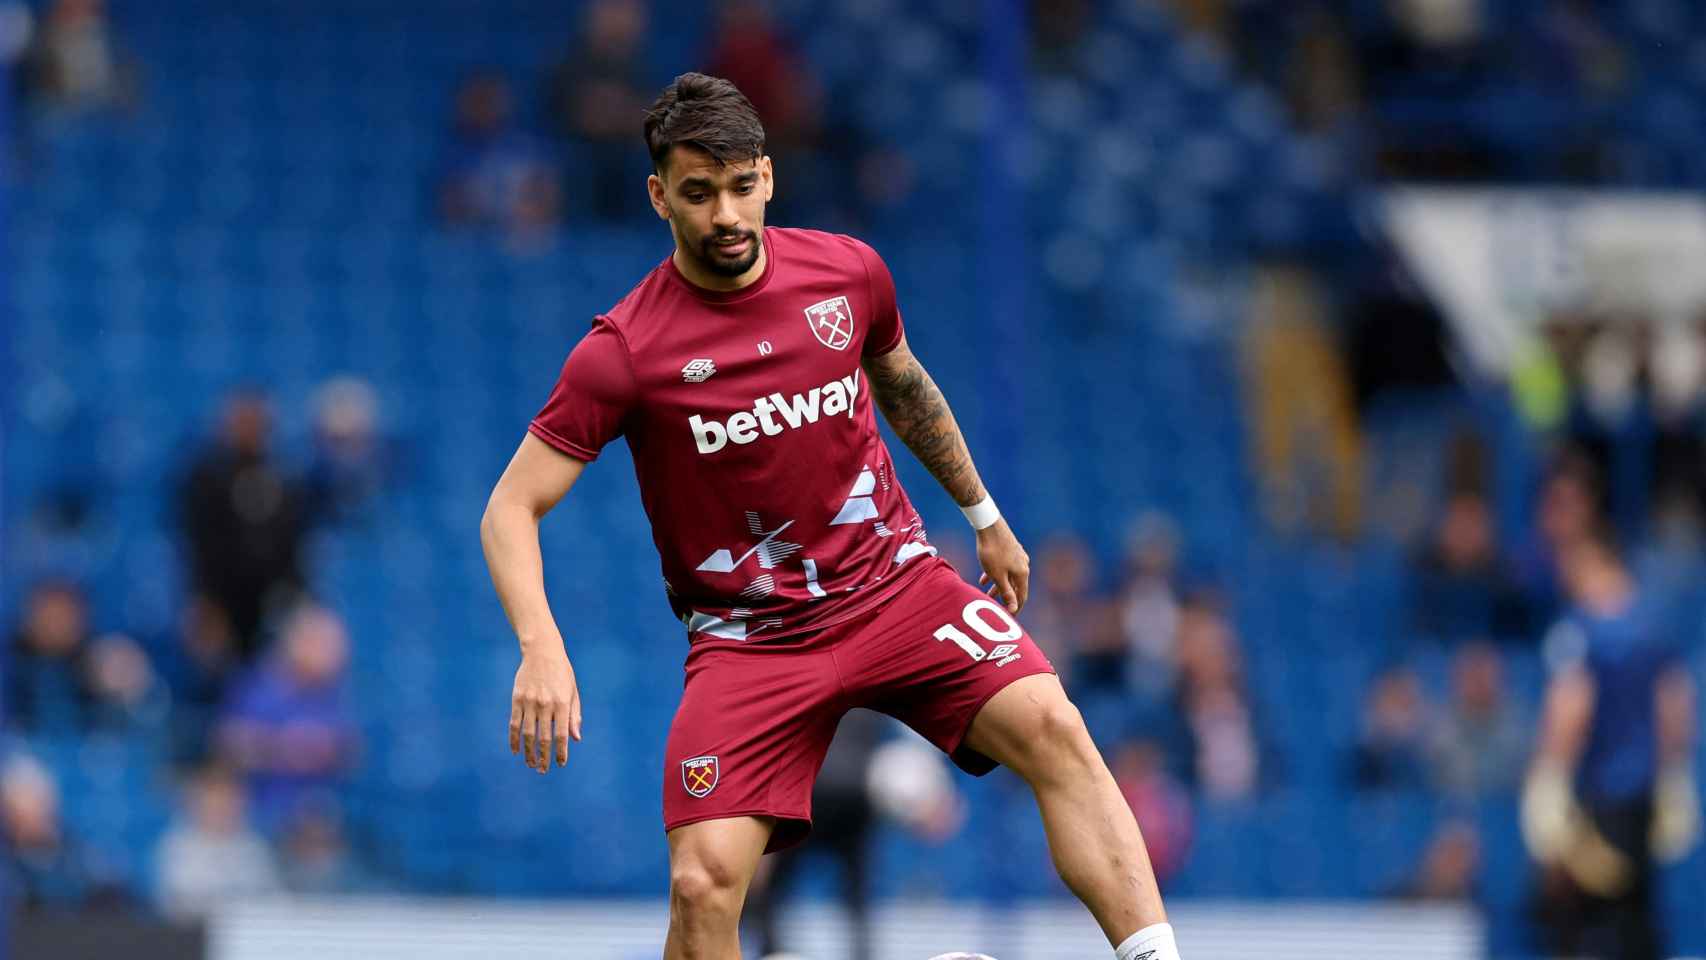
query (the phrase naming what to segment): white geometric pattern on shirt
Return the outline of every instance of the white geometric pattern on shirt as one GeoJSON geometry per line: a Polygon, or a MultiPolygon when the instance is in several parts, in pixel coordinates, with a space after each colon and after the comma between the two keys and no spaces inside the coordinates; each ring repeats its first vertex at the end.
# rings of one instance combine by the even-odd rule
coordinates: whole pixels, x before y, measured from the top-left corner
{"type": "Polygon", "coordinates": [[[915,515],[913,519],[901,532],[909,535],[895,553],[894,562],[897,566],[918,555],[934,555],[938,553],[937,548],[927,543],[925,529],[921,518],[915,515]]]}
{"type": "Polygon", "coordinates": [[[747,515],[750,528],[755,535],[761,535],[762,539],[736,560],[730,550],[726,548],[715,550],[695,569],[699,572],[724,573],[733,572],[749,558],[757,555],[760,567],[767,570],[775,568],[778,564],[803,548],[801,544],[780,541],[775,538],[795,522],[790,520],[769,531],[763,530],[757,513],[748,510],[747,515]]]}
{"type": "Polygon", "coordinates": [[[769,574],[764,574],[755,579],[751,584],[741,591],[740,595],[743,599],[754,600],[771,595],[775,589],[775,581],[773,576],[769,574]]]}
{"type": "Polygon", "coordinates": [[[852,486],[847,498],[830,525],[841,525],[857,523],[878,518],[880,514],[872,497],[877,485],[877,478],[867,465],[862,470],[852,486]]]}
{"type": "MultiPolygon", "coordinates": [[[[773,570],[787,559],[803,549],[803,545],[778,539],[779,535],[794,523],[791,519],[770,530],[765,530],[763,521],[758,511],[744,511],[748,529],[761,539],[736,559],[730,549],[716,549],[696,568],[698,572],[721,573],[735,572],[750,558],[756,557],[759,567],[764,570],[773,570]]],[[[733,607],[725,619],[694,609],[685,619],[689,631],[743,641],[759,630],[779,628],[784,621],[778,617],[755,621],[750,619],[755,611],[749,607],[733,607]]],[[[738,594],[743,600],[757,600],[772,595],[776,588],[774,574],[764,573],[751,580],[738,594]]]]}

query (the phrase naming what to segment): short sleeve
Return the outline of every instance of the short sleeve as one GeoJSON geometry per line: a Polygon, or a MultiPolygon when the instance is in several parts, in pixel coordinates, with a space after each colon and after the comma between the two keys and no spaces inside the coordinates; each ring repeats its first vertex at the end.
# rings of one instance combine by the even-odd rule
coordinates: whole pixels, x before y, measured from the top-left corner
{"type": "Polygon", "coordinates": [[[864,345],[864,355],[870,357],[881,356],[895,349],[904,337],[904,328],[898,308],[893,278],[885,263],[872,248],[858,241],[857,248],[867,274],[872,315],[864,345]]]}
{"type": "Polygon", "coordinates": [[[605,445],[622,433],[624,420],[633,404],[636,390],[626,344],[607,318],[601,317],[594,321],[593,329],[573,348],[547,401],[530,424],[530,432],[559,451],[583,461],[593,461],[605,445]]]}

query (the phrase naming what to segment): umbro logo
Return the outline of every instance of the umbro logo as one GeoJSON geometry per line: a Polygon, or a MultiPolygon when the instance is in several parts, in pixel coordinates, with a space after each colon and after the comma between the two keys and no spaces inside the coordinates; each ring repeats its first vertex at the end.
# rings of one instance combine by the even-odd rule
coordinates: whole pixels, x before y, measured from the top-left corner
{"type": "Polygon", "coordinates": [[[697,358],[692,360],[682,368],[683,380],[690,383],[702,383],[716,373],[715,361],[709,358],[697,358]]]}
{"type": "Polygon", "coordinates": [[[1156,955],[1156,951],[1151,950],[1138,955],[1131,960],[1150,960],[1156,955]]]}

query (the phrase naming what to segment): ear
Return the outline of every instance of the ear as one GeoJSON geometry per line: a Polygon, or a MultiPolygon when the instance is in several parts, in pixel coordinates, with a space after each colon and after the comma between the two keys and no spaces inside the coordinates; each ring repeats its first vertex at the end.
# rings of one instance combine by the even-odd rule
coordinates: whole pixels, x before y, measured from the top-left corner
{"type": "Polygon", "coordinates": [[[665,186],[660,176],[654,173],[648,177],[647,186],[650,202],[660,219],[667,220],[671,218],[670,209],[667,202],[665,186]]]}
{"type": "Polygon", "coordinates": [[[762,155],[759,161],[761,179],[764,185],[764,198],[767,203],[772,199],[774,190],[773,165],[769,155],[762,155]]]}

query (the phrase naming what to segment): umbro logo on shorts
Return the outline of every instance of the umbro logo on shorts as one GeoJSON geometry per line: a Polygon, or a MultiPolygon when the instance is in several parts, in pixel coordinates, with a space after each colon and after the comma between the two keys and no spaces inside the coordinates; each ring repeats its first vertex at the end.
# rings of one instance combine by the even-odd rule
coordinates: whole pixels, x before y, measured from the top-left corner
{"type": "Polygon", "coordinates": [[[703,798],[713,791],[719,780],[719,764],[717,756],[701,756],[682,761],[682,781],[685,789],[694,798],[703,798]]]}

